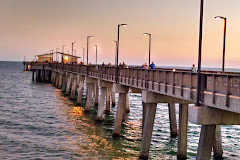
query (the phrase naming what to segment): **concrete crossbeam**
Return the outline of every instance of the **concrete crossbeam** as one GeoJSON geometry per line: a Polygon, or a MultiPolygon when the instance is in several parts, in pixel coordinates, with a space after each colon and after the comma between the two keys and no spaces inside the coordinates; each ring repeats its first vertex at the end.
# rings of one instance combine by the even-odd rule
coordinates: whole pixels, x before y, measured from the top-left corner
{"type": "Polygon", "coordinates": [[[239,125],[240,123],[240,114],[221,110],[204,106],[202,107],[193,106],[189,106],[189,121],[196,124],[203,125],[239,125]]]}

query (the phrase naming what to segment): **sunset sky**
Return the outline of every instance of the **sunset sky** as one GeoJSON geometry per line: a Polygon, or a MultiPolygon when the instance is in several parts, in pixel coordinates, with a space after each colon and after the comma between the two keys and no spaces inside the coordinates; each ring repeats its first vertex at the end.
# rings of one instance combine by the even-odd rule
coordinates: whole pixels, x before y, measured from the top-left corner
{"type": "MultiPolygon", "coordinates": [[[[194,63],[197,64],[198,50],[199,18],[200,0],[0,0],[0,61],[22,61],[25,55],[27,60],[32,60],[35,55],[43,53],[53,49],[59,48],[63,45],[67,45],[66,51],[71,51],[71,42],[77,41],[75,47],[78,56],[82,56],[81,46],[86,48],[86,40],[88,35],[92,35],[96,37],[90,40],[89,51],[89,62],[95,62],[95,49],[93,45],[97,44],[99,49],[99,55],[98,62],[103,63],[114,62],[115,46],[111,41],[117,39],[117,26],[120,22],[129,24],[126,28],[121,28],[120,35],[120,45],[119,62],[123,61],[127,64],[135,64],[139,65],[148,61],[148,38],[142,34],[146,32],[152,33],[152,59],[157,65],[166,66],[190,66],[194,63]]],[[[240,0],[205,0],[203,43],[203,56],[202,63],[203,67],[221,67],[222,61],[223,31],[223,20],[217,20],[213,18],[216,16],[223,16],[227,18],[226,68],[240,68],[240,0]]]]}

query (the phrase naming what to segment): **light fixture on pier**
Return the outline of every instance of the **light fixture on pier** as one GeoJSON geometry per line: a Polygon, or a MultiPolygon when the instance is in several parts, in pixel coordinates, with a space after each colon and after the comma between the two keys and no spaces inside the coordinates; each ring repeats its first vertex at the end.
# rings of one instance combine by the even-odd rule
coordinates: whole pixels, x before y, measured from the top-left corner
{"type": "Polygon", "coordinates": [[[151,55],[151,34],[149,33],[144,33],[143,35],[149,36],[149,65],[150,67],[151,55]]]}
{"type": "Polygon", "coordinates": [[[116,62],[117,64],[116,77],[116,83],[118,83],[119,73],[119,67],[118,63],[119,53],[119,38],[120,30],[120,26],[126,27],[128,25],[126,24],[118,24],[118,28],[117,39],[117,58],[116,62]]]}
{"type": "Polygon", "coordinates": [[[96,47],[96,66],[97,64],[97,45],[93,45],[96,47]]]}
{"type": "Polygon", "coordinates": [[[85,48],[81,48],[83,51],[83,64],[84,64],[85,52],[85,48]]]}
{"type": "Polygon", "coordinates": [[[113,40],[112,39],[112,43],[115,43],[116,47],[115,48],[115,67],[117,64],[117,59],[116,61],[117,53],[117,41],[113,40]]]}
{"type": "Polygon", "coordinates": [[[63,45],[62,48],[62,64],[64,60],[63,58],[64,50],[64,49],[66,46],[67,45],[63,45]]]}
{"type": "Polygon", "coordinates": [[[224,30],[223,45],[223,53],[222,66],[222,70],[224,73],[225,65],[225,55],[226,41],[226,27],[227,23],[226,25],[227,21],[227,18],[222,16],[216,16],[215,19],[219,19],[217,20],[222,19],[224,20],[224,30]]]}
{"type": "Polygon", "coordinates": [[[87,66],[88,64],[88,50],[89,38],[94,38],[94,36],[87,36],[87,66]]]}

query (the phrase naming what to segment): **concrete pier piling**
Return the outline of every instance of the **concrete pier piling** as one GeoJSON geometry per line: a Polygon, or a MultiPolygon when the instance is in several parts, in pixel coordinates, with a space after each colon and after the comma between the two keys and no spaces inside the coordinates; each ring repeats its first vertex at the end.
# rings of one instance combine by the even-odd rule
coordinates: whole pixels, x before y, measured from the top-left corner
{"type": "Polygon", "coordinates": [[[95,83],[94,90],[94,105],[97,106],[98,106],[99,96],[99,90],[98,83],[95,83]]]}
{"type": "Polygon", "coordinates": [[[60,71],[59,78],[58,89],[61,89],[62,88],[63,80],[64,71],[60,71]]]}
{"type": "Polygon", "coordinates": [[[93,104],[92,105],[93,99],[94,89],[97,82],[98,84],[98,80],[93,78],[87,77],[86,77],[85,81],[86,79],[87,93],[87,99],[85,107],[85,112],[89,112],[90,111],[93,104]]]}
{"type": "Polygon", "coordinates": [[[112,136],[115,137],[119,137],[120,135],[121,126],[122,124],[123,114],[126,113],[126,94],[128,93],[129,87],[124,86],[119,84],[114,84],[113,87],[113,89],[115,93],[119,93],[119,97],[117,107],[117,111],[114,124],[114,128],[112,136]]]}
{"type": "Polygon", "coordinates": [[[115,106],[116,104],[115,97],[115,93],[111,87],[112,92],[111,92],[112,106],[115,106]]]}
{"type": "Polygon", "coordinates": [[[66,90],[65,94],[68,95],[70,94],[70,91],[72,83],[72,77],[73,73],[70,73],[67,78],[67,83],[66,90]]]}
{"type": "Polygon", "coordinates": [[[105,106],[105,102],[107,93],[107,88],[106,87],[102,87],[100,88],[101,92],[99,103],[98,105],[97,116],[96,120],[98,121],[102,121],[103,119],[103,114],[105,106]]]}
{"type": "Polygon", "coordinates": [[[72,76],[72,80],[71,93],[70,98],[73,99],[75,98],[77,86],[77,75],[73,74],[72,76]]]}
{"type": "Polygon", "coordinates": [[[56,71],[55,83],[55,87],[58,87],[59,83],[59,71],[56,71]]]}
{"type": "Polygon", "coordinates": [[[146,103],[146,114],[144,122],[144,126],[143,133],[142,137],[141,146],[139,157],[139,158],[143,159],[147,159],[149,155],[149,153],[151,141],[153,129],[155,116],[156,112],[157,103],[146,103]]]}
{"type": "Polygon", "coordinates": [[[222,158],[223,153],[222,142],[221,126],[222,125],[217,125],[216,128],[215,133],[215,137],[214,141],[213,146],[214,157],[218,158],[222,158]]]}
{"type": "Polygon", "coordinates": [[[88,89],[87,94],[87,99],[85,107],[85,112],[89,112],[91,110],[93,97],[94,89],[94,84],[92,83],[87,83],[87,91],[88,89]]]}
{"type": "Polygon", "coordinates": [[[147,105],[146,103],[142,102],[142,108],[143,106],[142,111],[142,133],[143,135],[144,124],[146,115],[147,105]]]}
{"type": "Polygon", "coordinates": [[[78,86],[77,93],[78,93],[77,100],[77,104],[81,104],[82,100],[83,93],[84,87],[84,81],[85,77],[79,74],[77,77],[78,86]]]}
{"type": "Polygon", "coordinates": [[[187,139],[188,123],[188,104],[179,104],[179,128],[178,141],[177,158],[180,159],[186,159],[187,157],[187,139]]]}
{"type": "Polygon", "coordinates": [[[170,127],[171,137],[173,138],[177,137],[177,127],[176,114],[175,103],[168,103],[169,118],[170,123],[170,127]]]}
{"type": "Polygon", "coordinates": [[[126,94],[126,113],[129,113],[130,111],[129,97],[129,94],[126,94]]]}
{"type": "Polygon", "coordinates": [[[64,92],[66,91],[67,82],[69,74],[70,73],[67,72],[63,73],[62,77],[63,76],[62,84],[61,91],[64,92]]]}
{"type": "Polygon", "coordinates": [[[110,112],[111,105],[110,104],[112,88],[110,85],[107,89],[106,102],[106,112],[110,112]]]}
{"type": "Polygon", "coordinates": [[[217,125],[202,125],[201,130],[199,142],[198,147],[196,160],[207,160],[211,159],[211,154],[214,141],[216,126],[217,125]]]}
{"type": "Polygon", "coordinates": [[[108,109],[110,112],[110,108],[107,107],[110,107],[110,102],[108,105],[108,94],[107,96],[109,88],[112,88],[112,83],[107,82],[102,80],[98,80],[98,87],[100,87],[100,91],[101,91],[99,103],[98,105],[97,120],[100,121],[103,119],[103,112],[105,108],[106,108],[106,113],[108,109]],[[106,103],[106,107],[105,106],[105,101],[106,103]]]}

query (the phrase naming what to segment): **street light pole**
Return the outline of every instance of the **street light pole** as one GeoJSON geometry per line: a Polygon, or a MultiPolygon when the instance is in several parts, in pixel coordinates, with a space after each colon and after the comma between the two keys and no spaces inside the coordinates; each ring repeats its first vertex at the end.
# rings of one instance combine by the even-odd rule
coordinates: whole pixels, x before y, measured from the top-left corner
{"type": "Polygon", "coordinates": [[[95,45],[96,49],[96,66],[97,64],[97,45],[95,45]]]}
{"type": "Polygon", "coordinates": [[[84,63],[85,52],[85,48],[81,48],[83,51],[83,65],[84,63]]]}
{"type": "Polygon", "coordinates": [[[114,42],[116,46],[115,49],[115,67],[117,64],[116,60],[117,54],[116,56],[117,50],[117,41],[113,40],[112,39],[113,44],[114,42]]]}
{"type": "Polygon", "coordinates": [[[200,13],[200,20],[199,35],[199,44],[198,59],[198,69],[197,78],[198,76],[197,83],[197,103],[196,101],[197,106],[200,106],[201,92],[201,58],[202,54],[201,56],[202,52],[202,41],[203,25],[203,14],[204,4],[204,0],[201,0],[200,13]]]}
{"type": "Polygon", "coordinates": [[[77,43],[76,42],[72,42],[72,71],[73,69],[73,63],[74,65],[73,58],[73,54],[74,48],[73,50],[73,45],[77,43]]]}
{"type": "Polygon", "coordinates": [[[224,30],[223,45],[223,53],[222,66],[222,70],[224,73],[225,69],[225,50],[226,46],[225,48],[226,44],[226,32],[227,18],[225,17],[219,16],[214,17],[217,19],[223,19],[224,21],[224,30]]]}
{"type": "Polygon", "coordinates": [[[117,42],[117,64],[116,77],[116,83],[118,83],[119,75],[119,67],[118,63],[119,53],[119,36],[120,32],[119,34],[120,30],[120,26],[127,26],[127,24],[118,24],[118,29],[117,42]]]}
{"type": "Polygon", "coordinates": [[[58,62],[58,58],[59,58],[58,55],[58,49],[60,48],[56,48],[56,56],[57,58],[56,58],[58,62]]]}
{"type": "Polygon", "coordinates": [[[62,64],[64,62],[63,59],[64,49],[66,46],[67,45],[63,45],[62,48],[62,64]]]}
{"type": "Polygon", "coordinates": [[[151,55],[151,34],[149,33],[144,33],[144,35],[148,35],[149,37],[149,65],[150,67],[151,55]]]}
{"type": "Polygon", "coordinates": [[[88,50],[89,38],[93,38],[93,36],[88,36],[87,39],[87,66],[88,64],[88,50]]]}

